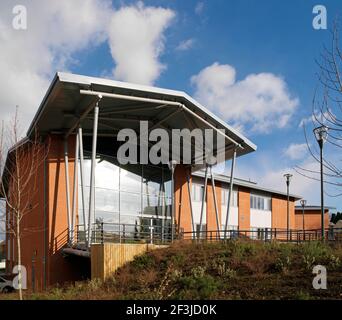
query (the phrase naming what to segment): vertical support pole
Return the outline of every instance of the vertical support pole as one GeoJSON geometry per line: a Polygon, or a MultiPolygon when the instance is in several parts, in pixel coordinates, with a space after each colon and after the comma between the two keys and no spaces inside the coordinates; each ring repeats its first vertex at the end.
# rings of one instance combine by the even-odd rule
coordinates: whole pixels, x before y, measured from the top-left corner
{"type": "Polygon", "coordinates": [[[153,220],[151,217],[150,224],[150,243],[152,246],[153,242],[153,228],[154,230],[153,224],[153,220]]]}
{"type": "Polygon", "coordinates": [[[70,193],[69,174],[69,164],[68,145],[68,141],[66,138],[64,141],[64,152],[65,172],[65,176],[66,190],[67,210],[68,231],[68,242],[70,246],[71,240],[71,212],[70,197],[70,193]]]}
{"type": "Polygon", "coordinates": [[[290,223],[289,208],[289,181],[287,181],[287,241],[289,241],[289,237],[290,223]]]}
{"type": "Polygon", "coordinates": [[[190,210],[192,226],[192,232],[194,233],[196,231],[195,228],[193,212],[192,199],[192,197],[190,185],[190,176],[191,175],[187,174],[187,185],[189,197],[190,210]]]}
{"type": "Polygon", "coordinates": [[[86,208],[85,207],[85,183],[84,178],[85,180],[84,171],[84,160],[83,141],[83,132],[81,127],[79,127],[78,137],[79,141],[80,161],[80,174],[81,190],[83,218],[85,243],[86,247],[88,247],[87,228],[86,208]]]}
{"type": "Polygon", "coordinates": [[[214,202],[216,218],[217,228],[217,233],[219,236],[220,232],[219,215],[218,211],[218,207],[216,194],[216,190],[215,183],[214,174],[212,170],[212,166],[210,166],[211,176],[212,186],[214,202]]]}
{"type": "Polygon", "coordinates": [[[325,226],[324,215],[325,211],[324,206],[324,186],[323,159],[323,139],[320,143],[320,176],[321,182],[320,180],[321,188],[321,238],[323,242],[325,239],[325,226]]]}
{"type": "Polygon", "coordinates": [[[175,241],[174,240],[175,218],[175,191],[174,174],[175,170],[173,166],[172,168],[172,184],[171,188],[172,192],[172,209],[171,226],[171,242],[175,241]]]}
{"type": "Polygon", "coordinates": [[[227,210],[225,226],[224,235],[224,239],[226,239],[226,233],[228,225],[228,221],[231,207],[231,199],[233,191],[234,175],[235,164],[236,156],[236,147],[234,150],[231,166],[230,186],[229,194],[228,197],[227,210]]]}
{"type": "Polygon", "coordinates": [[[165,223],[167,215],[167,208],[166,195],[165,190],[164,179],[163,177],[162,192],[162,205],[161,203],[162,209],[162,228],[161,233],[162,243],[164,243],[165,231],[165,223]]]}
{"type": "Polygon", "coordinates": [[[172,204],[171,231],[171,241],[173,242],[175,234],[174,235],[175,231],[175,202],[176,204],[175,197],[175,184],[174,179],[175,169],[177,164],[176,160],[171,160],[169,164],[169,169],[171,170],[172,178],[171,182],[172,198],[172,204]]]}
{"type": "Polygon", "coordinates": [[[74,237],[76,218],[76,213],[77,201],[76,203],[77,195],[76,197],[77,193],[78,173],[78,169],[79,151],[79,143],[78,132],[75,137],[76,141],[75,152],[74,174],[73,187],[72,209],[71,228],[71,246],[74,242],[74,237]]]}
{"type": "Polygon", "coordinates": [[[204,206],[206,198],[207,185],[208,177],[208,164],[206,164],[205,176],[205,180],[203,193],[202,198],[201,210],[200,221],[200,229],[199,231],[201,236],[202,230],[202,222],[203,218],[204,206]]]}
{"type": "Polygon", "coordinates": [[[91,170],[90,183],[90,193],[89,206],[88,227],[88,246],[89,248],[91,244],[92,222],[92,218],[95,214],[94,206],[95,200],[95,180],[96,158],[97,140],[98,122],[99,108],[99,104],[97,101],[94,111],[93,135],[92,150],[91,170]]]}

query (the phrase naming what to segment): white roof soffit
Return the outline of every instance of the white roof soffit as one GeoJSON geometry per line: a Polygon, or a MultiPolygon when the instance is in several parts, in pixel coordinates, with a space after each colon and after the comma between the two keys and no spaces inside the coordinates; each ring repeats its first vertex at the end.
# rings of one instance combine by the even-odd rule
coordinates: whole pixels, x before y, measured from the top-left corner
{"type": "Polygon", "coordinates": [[[52,132],[66,134],[75,128],[82,117],[82,127],[85,134],[91,135],[92,129],[92,110],[100,93],[102,98],[99,104],[100,108],[99,127],[99,136],[113,136],[113,132],[125,128],[139,129],[139,121],[144,120],[151,122],[150,128],[154,126],[166,129],[201,128],[224,129],[226,140],[226,159],[231,159],[234,147],[238,144],[237,157],[255,151],[257,147],[250,141],[204,107],[184,92],[158,88],[104,79],[65,73],[57,73],[52,82],[26,135],[31,136],[36,127],[41,136],[52,132]],[[174,112],[180,108],[182,112],[174,112]]]}

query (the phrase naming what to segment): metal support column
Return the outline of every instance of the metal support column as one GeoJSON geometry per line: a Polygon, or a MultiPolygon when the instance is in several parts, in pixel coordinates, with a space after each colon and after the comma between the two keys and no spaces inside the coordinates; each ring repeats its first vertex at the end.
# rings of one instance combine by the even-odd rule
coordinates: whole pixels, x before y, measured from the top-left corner
{"type": "Polygon", "coordinates": [[[64,144],[64,152],[65,172],[65,177],[66,189],[67,211],[68,231],[68,243],[70,246],[72,237],[71,234],[71,212],[70,197],[70,193],[69,174],[69,164],[68,145],[68,141],[69,140],[65,139],[64,144]]]}
{"type": "Polygon", "coordinates": [[[83,220],[84,228],[85,242],[86,246],[88,246],[87,239],[87,220],[86,216],[85,199],[85,184],[84,177],[85,179],[84,172],[84,160],[83,141],[83,134],[82,129],[83,128],[79,127],[78,137],[79,141],[79,146],[80,166],[80,172],[81,192],[82,204],[83,220]]]}
{"type": "Polygon", "coordinates": [[[73,191],[72,206],[71,228],[71,244],[73,244],[75,239],[75,234],[74,236],[75,231],[76,215],[77,202],[76,204],[77,194],[78,172],[79,149],[79,142],[78,133],[77,133],[75,138],[76,140],[75,145],[76,143],[75,149],[75,153],[74,172],[73,191]]]}
{"type": "Polygon", "coordinates": [[[171,239],[172,243],[174,241],[175,233],[175,214],[176,210],[175,206],[176,202],[175,193],[175,183],[174,178],[175,170],[177,163],[175,160],[171,160],[169,164],[169,168],[171,171],[172,178],[171,181],[172,202],[172,206],[171,211],[172,209],[171,226],[171,239]]]}
{"type": "Polygon", "coordinates": [[[224,239],[226,239],[226,235],[227,231],[229,214],[230,214],[231,204],[232,195],[233,191],[234,175],[235,164],[236,156],[236,149],[235,147],[232,160],[231,167],[230,186],[229,194],[228,197],[227,210],[225,226],[224,235],[224,239]]]}
{"type": "Polygon", "coordinates": [[[220,237],[220,226],[219,219],[218,206],[217,202],[216,191],[214,175],[212,170],[212,166],[210,166],[211,176],[212,186],[214,202],[216,218],[217,228],[217,237],[220,237]]]}
{"type": "Polygon", "coordinates": [[[192,232],[194,233],[196,231],[195,228],[193,212],[192,199],[190,184],[190,177],[188,173],[187,175],[187,185],[189,197],[190,210],[192,226],[192,232]]]}
{"type": "Polygon", "coordinates": [[[94,109],[94,115],[93,132],[92,153],[91,167],[90,186],[89,212],[88,221],[88,246],[89,248],[91,244],[92,222],[92,217],[94,217],[95,213],[94,207],[95,201],[95,178],[96,160],[97,138],[98,124],[99,106],[98,101],[94,109]]]}
{"type": "Polygon", "coordinates": [[[201,236],[202,228],[203,214],[204,210],[204,206],[206,198],[207,185],[208,177],[208,164],[206,164],[205,176],[205,180],[203,193],[202,198],[201,210],[200,221],[200,234],[201,236]]]}

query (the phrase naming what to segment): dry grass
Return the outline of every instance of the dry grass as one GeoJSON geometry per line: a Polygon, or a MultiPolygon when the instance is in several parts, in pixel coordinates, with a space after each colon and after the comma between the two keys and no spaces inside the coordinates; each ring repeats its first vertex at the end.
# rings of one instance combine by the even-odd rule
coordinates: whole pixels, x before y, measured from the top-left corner
{"type": "MultiPolygon", "coordinates": [[[[330,246],[319,243],[310,243],[302,245],[271,243],[262,243],[247,241],[230,241],[226,243],[192,243],[178,242],[166,249],[161,249],[150,252],[138,257],[132,262],[119,269],[112,277],[103,283],[94,280],[60,288],[56,287],[47,292],[38,294],[26,294],[25,299],[75,299],[79,300],[94,299],[240,299],[342,299],[342,249],[341,245],[330,246]],[[315,290],[312,286],[313,275],[312,266],[319,264],[326,266],[328,275],[328,290],[315,290]]],[[[8,295],[4,298],[15,298],[15,295],[8,295]]]]}

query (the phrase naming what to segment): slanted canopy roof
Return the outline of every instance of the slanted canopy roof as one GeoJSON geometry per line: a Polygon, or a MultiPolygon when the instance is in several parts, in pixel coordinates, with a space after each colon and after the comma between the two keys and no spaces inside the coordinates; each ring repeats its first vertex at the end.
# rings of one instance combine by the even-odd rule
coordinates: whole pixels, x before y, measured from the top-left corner
{"type": "Polygon", "coordinates": [[[98,136],[108,137],[113,136],[122,128],[130,128],[139,131],[139,120],[149,121],[149,128],[183,129],[187,128],[191,130],[195,128],[206,129],[224,129],[225,138],[226,160],[231,158],[237,144],[237,157],[256,150],[256,146],[250,141],[185,93],[180,91],[169,90],[104,79],[65,73],[57,73],[46,94],[28,131],[27,136],[31,137],[36,129],[43,136],[49,133],[59,133],[67,135],[76,132],[79,123],[82,122],[83,134],[92,136],[93,122],[93,109],[101,94],[102,98],[99,103],[100,110],[99,119],[98,136]]]}

